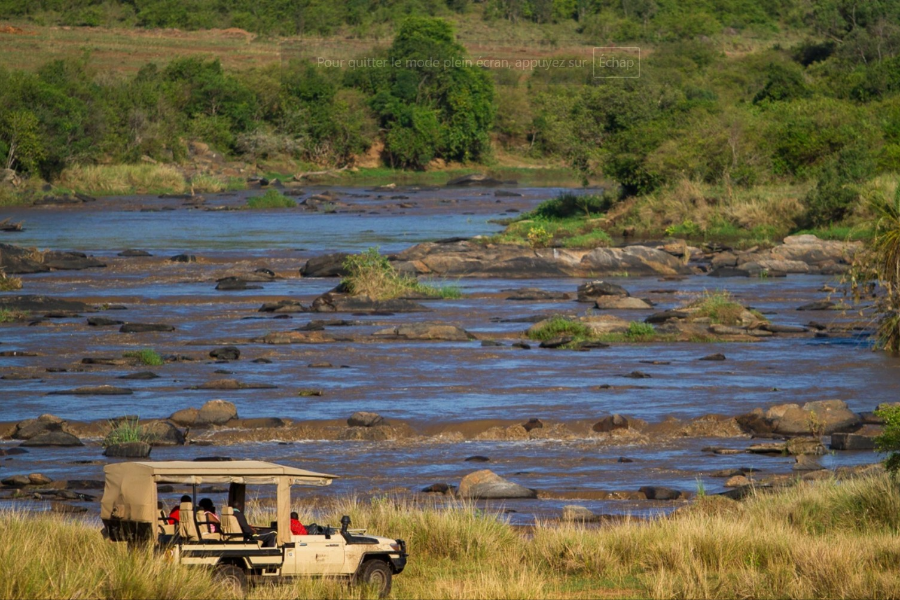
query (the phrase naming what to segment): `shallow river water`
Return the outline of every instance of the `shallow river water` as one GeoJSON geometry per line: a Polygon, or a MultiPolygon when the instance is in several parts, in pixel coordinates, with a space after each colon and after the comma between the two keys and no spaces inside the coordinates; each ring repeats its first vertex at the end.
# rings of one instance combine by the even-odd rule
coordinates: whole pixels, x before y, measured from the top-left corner
{"type": "MultiPolygon", "coordinates": [[[[359,410],[373,411],[431,435],[446,425],[491,422],[507,425],[532,419],[587,427],[601,417],[615,412],[659,424],[669,417],[685,420],[712,413],[732,416],[771,404],[839,398],[856,411],[868,411],[900,394],[900,369],[897,359],[872,351],[864,337],[779,337],[752,343],[702,344],[697,343],[617,344],[588,352],[512,348],[528,325],[523,318],[556,313],[586,314],[589,305],[572,301],[520,302],[505,300],[502,291],[526,287],[574,293],[582,279],[463,279],[444,282],[460,287],[463,299],[426,301],[433,312],[375,316],[336,315],[354,322],[351,326],[327,329],[331,334],[352,334],[356,341],[310,346],[272,346],[248,341],[270,332],[290,330],[332,315],[294,314],[284,319],[256,311],[262,303],[289,297],[306,303],[336,285],[336,279],[299,278],[298,269],[308,257],[334,251],[358,252],[374,245],[393,253],[425,240],[492,234],[501,227],[488,221],[524,211],[559,191],[554,189],[517,189],[521,197],[497,197],[491,189],[373,191],[335,188],[349,208],[330,214],[289,211],[234,211],[248,193],[207,198],[207,210],[188,209],[180,199],[108,198],[76,209],[38,208],[9,210],[0,216],[25,221],[26,232],[0,235],[0,241],[35,247],[87,252],[107,261],[108,268],[24,276],[24,293],[76,298],[95,304],[124,304],[128,309],[103,313],[129,322],[172,323],[176,332],[128,335],[111,328],[87,327],[84,317],[0,325],[0,348],[40,355],[0,357],[0,373],[31,367],[42,370],[40,379],[0,380],[0,421],[13,422],[47,413],[82,422],[128,414],[157,419],[217,397],[234,402],[241,417],[274,416],[303,421],[340,420],[359,410]],[[209,359],[155,367],[160,379],[121,382],[116,377],[138,370],[132,367],[80,368],[82,357],[119,356],[124,351],[150,347],[164,354],[198,354],[232,341],[242,349],[241,359],[223,365],[209,359]],[[485,348],[480,342],[362,342],[357,337],[403,322],[440,320],[504,344],[485,348]],[[283,278],[249,291],[216,292],[217,277],[266,266],[283,278]],[[244,382],[275,385],[276,389],[223,391],[185,389],[224,376],[244,382]],[[77,396],[48,393],[101,384],[126,385],[135,391],[129,396],[77,396]],[[153,258],[121,258],[116,254],[127,247],[149,250],[153,258]],[[179,264],[165,259],[182,252],[198,255],[199,263],[179,264]],[[322,396],[298,397],[298,389],[322,389],[322,396]],[[717,351],[726,355],[726,361],[698,361],[717,351]],[[622,376],[640,370],[651,377],[633,380],[622,376]],[[318,362],[329,362],[336,368],[309,368],[318,362]]],[[[154,448],[152,459],[224,455],[271,460],[342,475],[330,492],[379,493],[415,490],[437,481],[457,484],[463,475],[484,466],[554,498],[505,502],[519,522],[556,513],[563,504],[578,503],[606,513],[659,511],[654,503],[593,499],[592,492],[664,485],[684,490],[721,491],[724,480],[707,477],[717,469],[753,467],[768,473],[789,472],[793,458],[746,454],[712,455],[701,450],[710,445],[744,448],[751,442],[745,438],[686,438],[659,444],[598,445],[591,437],[506,442],[430,438],[413,442],[281,441],[218,447],[154,448]],[[491,458],[485,465],[464,462],[472,454],[491,458]]],[[[798,325],[814,320],[826,323],[849,318],[837,312],[797,312],[797,306],[827,296],[822,290],[833,278],[799,274],[780,279],[711,279],[699,274],[677,282],[625,276],[616,280],[635,296],[650,298],[659,310],[677,306],[708,290],[722,288],[780,325],[798,325]]],[[[0,462],[0,475],[41,472],[55,478],[102,478],[103,459],[96,444],[72,450],[38,449],[0,462]]],[[[878,457],[868,451],[826,454],[825,467],[874,461],[878,457]]],[[[641,320],[647,313],[616,311],[617,316],[641,320]]]]}

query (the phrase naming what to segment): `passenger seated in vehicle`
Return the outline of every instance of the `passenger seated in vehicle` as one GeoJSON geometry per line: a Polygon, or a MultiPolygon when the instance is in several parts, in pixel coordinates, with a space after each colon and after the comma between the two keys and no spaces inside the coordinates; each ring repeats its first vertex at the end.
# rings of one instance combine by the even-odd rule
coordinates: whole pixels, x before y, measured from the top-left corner
{"type": "Polygon", "coordinates": [[[294,535],[307,535],[307,531],[306,529],[299,520],[298,512],[291,512],[290,514],[291,522],[290,520],[291,533],[294,535]]]}
{"type": "Polygon", "coordinates": [[[178,505],[177,503],[170,513],[168,519],[169,524],[176,525],[179,523],[180,507],[180,503],[189,502],[193,501],[190,495],[183,495],[180,500],[178,505]]]}
{"type": "Polygon", "coordinates": [[[258,540],[262,541],[263,547],[275,547],[277,534],[275,532],[257,533],[255,528],[248,523],[243,511],[243,506],[237,503],[232,507],[235,518],[238,523],[246,541],[253,541],[258,540]]]}
{"type": "Polygon", "coordinates": [[[198,519],[198,523],[203,524],[208,524],[209,528],[209,533],[216,533],[221,531],[220,526],[220,521],[216,513],[215,507],[211,499],[207,498],[202,498],[198,505],[201,510],[204,511],[204,515],[203,519],[198,519]]]}

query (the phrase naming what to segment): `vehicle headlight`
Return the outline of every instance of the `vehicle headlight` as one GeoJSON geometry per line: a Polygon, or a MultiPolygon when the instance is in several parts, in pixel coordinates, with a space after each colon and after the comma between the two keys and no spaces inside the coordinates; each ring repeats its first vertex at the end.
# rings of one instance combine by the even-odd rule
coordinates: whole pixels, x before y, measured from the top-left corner
{"type": "Polygon", "coordinates": [[[391,543],[390,546],[393,551],[399,552],[400,550],[400,545],[397,543],[391,543]]]}

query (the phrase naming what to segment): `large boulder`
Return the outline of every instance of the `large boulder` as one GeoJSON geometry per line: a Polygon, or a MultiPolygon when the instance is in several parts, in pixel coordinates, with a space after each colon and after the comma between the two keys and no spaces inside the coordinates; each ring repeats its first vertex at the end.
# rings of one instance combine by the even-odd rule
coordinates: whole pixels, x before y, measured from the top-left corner
{"type": "Polygon", "coordinates": [[[310,258],[300,270],[301,275],[308,277],[343,277],[349,275],[344,266],[345,262],[349,254],[345,253],[334,253],[321,256],[310,258]]]}
{"type": "Polygon", "coordinates": [[[200,409],[195,420],[194,425],[199,426],[218,425],[222,425],[233,419],[236,419],[238,415],[237,410],[234,404],[228,401],[218,399],[206,402],[200,409]]]}
{"type": "MultiPolygon", "coordinates": [[[[184,445],[185,441],[185,437],[183,432],[171,422],[163,420],[159,420],[146,423],[141,426],[141,433],[150,440],[150,444],[154,446],[175,446],[184,445]]],[[[197,419],[195,414],[191,422],[192,423],[197,419]]]]}
{"type": "Polygon", "coordinates": [[[579,302],[595,302],[599,297],[606,296],[623,296],[627,297],[631,294],[621,286],[602,280],[595,280],[580,285],[577,289],[577,298],[579,302]]]}
{"type": "Polygon", "coordinates": [[[77,270],[89,268],[104,267],[107,266],[100,261],[77,252],[69,252],[51,251],[41,252],[31,248],[24,248],[9,244],[0,244],[0,269],[8,274],[26,274],[44,272],[54,269],[59,270],[77,270]]]}
{"type": "Polygon", "coordinates": [[[348,427],[371,427],[387,425],[387,423],[381,415],[373,412],[357,411],[350,416],[347,420],[348,427]]]}
{"type": "Polygon", "coordinates": [[[622,273],[626,272],[630,275],[670,275],[689,274],[690,270],[683,262],[670,254],[655,248],[643,246],[630,246],[623,248],[597,248],[584,255],[581,262],[583,268],[600,273],[622,273]]]}
{"type": "Polygon", "coordinates": [[[537,491],[505,479],[492,471],[485,469],[468,474],[462,479],[458,490],[461,497],[475,499],[532,499],[537,497],[537,491]]]}
{"type": "Polygon", "coordinates": [[[614,414],[603,418],[592,426],[592,430],[595,432],[605,433],[620,429],[625,429],[629,428],[629,420],[625,417],[619,414],[614,414]]]}
{"type": "Polygon", "coordinates": [[[51,446],[70,447],[82,446],[84,445],[79,438],[69,433],[62,431],[47,431],[22,442],[21,446],[30,447],[47,447],[51,446]]]}
{"type": "Polygon", "coordinates": [[[11,437],[14,439],[24,440],[28,440],[47,432],[58,431],[62,431],[65,421],[61,418],[51,414],[42,414],[38,418],[25,420],[18,423],[11,437]]]}
{"type": "Polygon", "coordinates": [[[786,409],[775,423],[774,432],[784,435],[830,435],[837,432],[852,432],[861,427],[862,423],[860,416],[849,410],[845,402],[838,400],[808,402],[801,408],[790,407],[786,409]]]}
{"type": "Polygon", "coordinates": [[[199,410],[193,407],[191,408],[181,409],[172,414],[169,418],[169,420],[178,425],[188,427],[194,425],[197,420],[199,414],[199,410]]]}
{"type": "Polygon", "coordinates": [[[447,341],[467,341],[474,338],[471,334],[459,327],[438,322],[424,322],[418,323],[404,324],[375,332],[372,336],[411,340],[421,340],[430,341],[434,340],[447,341]]]}

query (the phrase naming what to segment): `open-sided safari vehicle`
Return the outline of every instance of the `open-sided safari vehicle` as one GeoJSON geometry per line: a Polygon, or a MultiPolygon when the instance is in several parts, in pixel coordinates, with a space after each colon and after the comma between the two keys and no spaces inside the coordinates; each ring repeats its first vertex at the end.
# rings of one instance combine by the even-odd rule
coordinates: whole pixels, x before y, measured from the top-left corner
{"type": "Polygon", "coordinates": [[[340,530],[322,526],[308,535],[293,535],[290,527],[291,485],[328,486],[335,476],[259,461],[169,461],[165,462],[124,462],[105,466],[105,487],[101,505],[101,516],[108,539],[119,542],[154,541],[181,564],[214,568],[216,576],[244,589],[249,581],[300,576],[329,576],[372,585],[385,597],[390,591],[393,576],[404,569],[407,558],[405,541],[365,535],[363,530],[351,530],[349,517],[342,517],[340,530]],[[256,527],[259,535],[248,535],[234,514],[244,508],[247,485],[276,487],[276,520],[268,527],[256,527]],[[221,507],[218,526],[211,526],[203,511],[197,509],[197,485],[228,484],[227,504],[221,507]],[[177,525],[158,501],[158,485],[162,484],[191,486],[193,502],[181,502],[177,525]]]}

